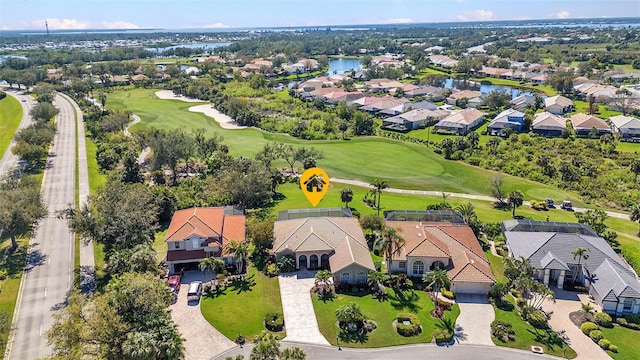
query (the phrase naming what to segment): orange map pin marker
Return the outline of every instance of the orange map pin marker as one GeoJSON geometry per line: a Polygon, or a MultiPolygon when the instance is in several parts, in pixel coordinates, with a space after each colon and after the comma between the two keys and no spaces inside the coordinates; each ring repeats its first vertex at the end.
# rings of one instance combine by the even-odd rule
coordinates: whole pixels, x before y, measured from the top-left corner
{"type": "Polygon", "coordinates": [[[300,177],[300,186],[307,199],[309,200],[313,207],[316,207],[328,190],[330,182],[329,181],[329,177],[325,171],[319,168],[315,167],[306,170],[300,177]]]}

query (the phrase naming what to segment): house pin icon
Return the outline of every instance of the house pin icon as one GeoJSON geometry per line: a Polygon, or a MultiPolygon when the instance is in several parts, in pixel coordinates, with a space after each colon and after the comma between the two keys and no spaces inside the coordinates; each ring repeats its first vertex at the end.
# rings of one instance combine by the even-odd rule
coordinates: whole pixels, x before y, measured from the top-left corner
{"type": "Polygon", "coordinates": [[[319,168],[315,167],[306,170],[300,177],[300,186],[307,199],[309,200],[313,207],[317,206],[328,190],[329,186],[329,177],[325,171],[319,168]]]}

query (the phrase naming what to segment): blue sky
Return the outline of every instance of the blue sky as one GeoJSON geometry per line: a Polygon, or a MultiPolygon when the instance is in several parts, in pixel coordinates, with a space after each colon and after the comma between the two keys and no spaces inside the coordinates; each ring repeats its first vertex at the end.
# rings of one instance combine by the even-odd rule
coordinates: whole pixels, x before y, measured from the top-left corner
{"type": "Polygon", "coordinates": [[[311,26],[357,24],[405,23],[463,21],[601,17],[640,17],[640,0],[404,0],[181,0],[0,0],[0,30],[33,29],[44,29],[44,19],[48,19],[49,29],[159,28],[168,29],[285,26],[311,26]]]}

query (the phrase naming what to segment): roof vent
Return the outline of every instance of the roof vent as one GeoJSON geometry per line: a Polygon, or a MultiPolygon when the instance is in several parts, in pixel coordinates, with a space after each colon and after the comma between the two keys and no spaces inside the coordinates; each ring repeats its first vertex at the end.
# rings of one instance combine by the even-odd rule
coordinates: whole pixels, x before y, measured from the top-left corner
{"type": "Polygon", "coordinates": [[[420,226],[418,225],[414,226],[417,228],[415,229],[419,229],[420,226]]]}
{"type": "Polygon", "coordinates": [[[420,233],[418,233],[417,236],[420,237],[423,235],[420,233]]]}

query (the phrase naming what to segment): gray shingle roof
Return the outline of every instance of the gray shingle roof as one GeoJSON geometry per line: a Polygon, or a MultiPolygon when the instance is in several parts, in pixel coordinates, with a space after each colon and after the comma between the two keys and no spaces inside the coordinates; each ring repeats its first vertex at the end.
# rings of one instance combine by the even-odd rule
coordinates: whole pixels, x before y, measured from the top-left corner
{"type": "Polygon", "coordinates": [[[560,270],[564,270],[568,271],[570,269],[569,268],[566,263],[554,256],[552,252],[549,252],[541,259],[540,264],[543,269],[560,270]]]}
{"type": "Polygon", "coordinates": [[[592,287],[600,296],[604,301],[613,301],[617,302],[620,297],[636,298],[640,298],[640,282],[631,275],[625,272],[618,271],[616,266],[614,265],[606,259],[602,263],[592,274],[592,287]]]}

